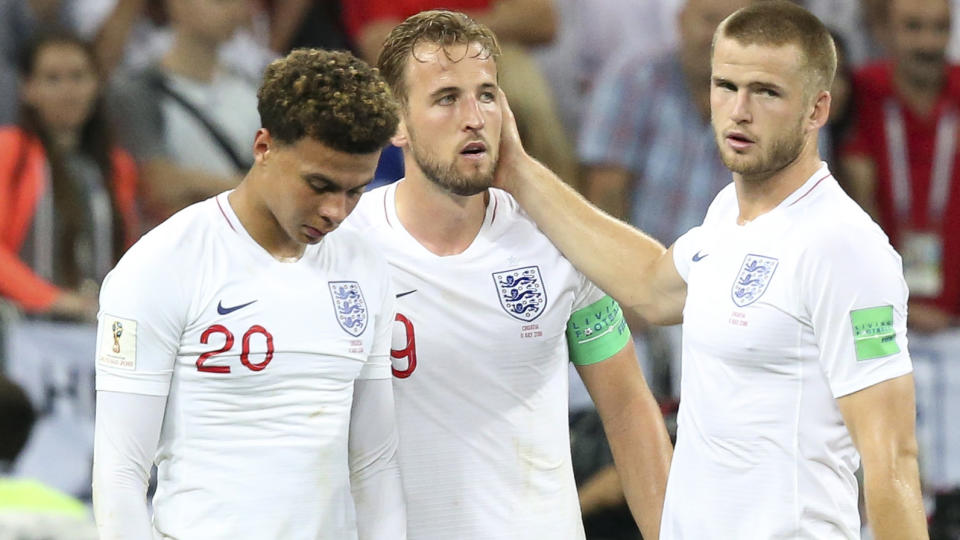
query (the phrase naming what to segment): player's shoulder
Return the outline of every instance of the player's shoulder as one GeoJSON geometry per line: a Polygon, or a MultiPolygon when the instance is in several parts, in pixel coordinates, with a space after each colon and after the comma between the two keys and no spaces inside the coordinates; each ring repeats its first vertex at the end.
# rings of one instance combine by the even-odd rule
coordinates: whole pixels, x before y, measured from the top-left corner
{"type": "Polygon", "coordinates": [[[738,214],[738,205],[735,187],[732,181],[719,191],[717,195],[708,207],[703,223],[706,225],[715,222],[729,221],[731,214],[738,214]]]}
{"type": "Polygon", "coordinates": [[[203,252],[218,217],[226,219],[216,213],[216,199],[212,198],[194,204],[181,210],[142,236],[123,256],[117,268],[132,266],[138,267],[160,265],[164,272],[169,272],[185,266],[179,261],[188,261],[195,262],[203,252]]]}
{"type": "Polygon", "coordinates": [[[362,229],[353,226],[349,226],[344,223],[323,240],[324,245],[321,251],[341,264],[346,264],[353,268],[361,268],[376,273],[383,271],[387,263],[382,249],[377,243],[374,231],[368,228],[362,229]]]}
{"type": "Polygon", "coordinates": [[[387,184],[365,192],[361,197],[357,205],[338,230],[347,230],[362,233],[387,225],[387,202],[392,199],[397,184],[387,184]]]}
{"type": "Polygon", "coordinates": [[[523,209],[515,198],[506,191],[496,188],[488,188],[489,196],[487,218],[489,225],[487,235],[490,240],[503,245],[515,245],[528,251],[535,251],[546,247],[551,251],[555,249],[552,243],[535,222],[523,209]]]}
{"type": "Polygon", "coordinates": [[[881,259],[899,260],[886,235],[877,223],[852,199],[848,196],[831,176],[809,194],[808,200],[797,208],[798,225],[795,238],[801,242],[805,253],[833,261],[848,260],[859,260],[863,264],[881,259]]]}

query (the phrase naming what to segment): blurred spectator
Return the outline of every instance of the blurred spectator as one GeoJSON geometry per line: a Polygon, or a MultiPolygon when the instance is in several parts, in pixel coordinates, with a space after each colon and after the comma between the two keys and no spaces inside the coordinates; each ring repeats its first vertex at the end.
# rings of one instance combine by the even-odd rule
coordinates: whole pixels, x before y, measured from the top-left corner
{"type": "Polygon", "coordinates": [[[10,478],[5,472],[15,460],[27,442],[36,417],[28,398],[22,389],[0,374],[0,465],[4,465],[0,480],[0,539],[33,540],[96,540],[97,533],[89,512],[84,503],[33,480],[10,478]]]}
{"type": "Polygon", "coordinates": [[[167,0],[167,8],[173,35],[172,45],[160,62],[143,70],[117,78],[114,87],[116,121],[124,143],[141,165],[145,195],[152,225],[187,205],[234,187],[252,162],[251,151],[252,139],[260,125],[256,107],[256,84],[222,63],[218,57],[218,49],[249,16],[247,0],[167,0]]]}
{"type": "Polygon", "coordinates": [[[668,246],[685,231],[701,222],[709,204],[722,187],[731,181],[730,174],[719,158],[710,121],[710,52],[714,30],[723,19],[737,9],[748,4],[749,0],[688,0],[678,13],[680,43],[678,48],[651,58],[646,54],[627,51],[620,57],[612,58],[597,81],[585,118],[579,146],[580,159],[585,167],[584,192],[587,198],[615,217],[629,221],[668,246]]]}
{"type": "Polygon", "coordinates": [[[534,54],[552,89],[559,114],[572,141],[577,139],[586,107],[586,100],[602,67],[612,55],[626,47],[638,55],[646,54],[650,56],[675,48],[677,43],[676,18],[682,0],[555,0],[559,16],[558,32],[553,42],[535,49],[534,54]]]}
{"type": "Polygon", "coordinates": [[[572,185],[578,186],[576,161],[573,146],[558,115],[550,86],[526,47],[551,42],[556,32],[558,17],[552,0],[350,0],[342,4],[345,27],[361,57],[374,64],[385,38],[391,29],[406,18],[423,10],[443,8],[465,12],[494,31],[501,46],[501,55],[498,65],[499,83],[509,98],[525,149],[572,185]]]}
{"type": "Polygon", "coordinates": [[[0,0],[0,126],[16,122],[19,100],[18,80],[16,66],[25,44],[31,38],[39,26],[67,26],[69,19],[68,11],[62,7],[62,0],[0,0]]]}
{"type": "Polygon", "coordinates": [[[273,0],[270,33],[270,48],[278,53],[285,54],[293,49],[302,47],[332,49],[353,49],[342,22],[342,6],[340,0],[273,0]]]}
{"type": "Polygon", "coordinates": [[[948,0],[891,0],[887,5],[885,26],[890,55],[890,60],[861,68],[854,76],[854,98],[857,118],[851,140],[845,148],[841,168],[852,195],[882,226],[903,258],[905,278],[910,289],[909,322],[914,329],[923,332],[936,332],[955,324],[960,307],[960,189],[953,189],[960,179],[960,169],[956,162],[958,143],[958,110],[960,106],[960,67],[948,64],[945,56],[950,30],[950,5],[948,0]]]}
{"type": "Polygon", "coordinates": [[[885,7],[887,0],[838,1],[834,0],[804,0],[799,2],[831,28],[835,38],[839,37],[844,42],[846,62],[854,68],[882,59],[884,48],[878,38],[883,38],[876,25],[876,21],[885,7]]]}
{"type": "Polygon", "coordinates": [[[95,319],[97,285],[119,258],[123,249],[135,240],[138,228],[135,205],[136,172],[132,159],[112,144],[104,115],[100,79],[91,47],[69,34],[43,33],[25,50],[19,72],[23,80],[20,124],[0,129],[0,294],[24,310],[52,317],[85,320],[95,319]]]}

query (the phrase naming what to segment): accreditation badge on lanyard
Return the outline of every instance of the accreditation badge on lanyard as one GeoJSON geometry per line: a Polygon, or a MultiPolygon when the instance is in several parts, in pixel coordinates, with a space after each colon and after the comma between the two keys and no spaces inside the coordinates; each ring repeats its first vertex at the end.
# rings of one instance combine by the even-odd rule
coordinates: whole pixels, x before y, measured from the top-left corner
{"type": "Polygon", "coordinates": [[[944,212],[949,196],[956,149],[958,121],[957,111],[953,108],[948,109],[938,122],[928,203],[928,226],[922,230],[912,226],[910,216],[912,201],[911,181],[903,116],[900,107],[891,100],[884,105],[885,121],[895,218],[902,225],[899,246],[903,262],[904,276],[911,294],[920,297],[934,297],[939,295],[943,288],[943,256],[942,225],[944,212]]]}

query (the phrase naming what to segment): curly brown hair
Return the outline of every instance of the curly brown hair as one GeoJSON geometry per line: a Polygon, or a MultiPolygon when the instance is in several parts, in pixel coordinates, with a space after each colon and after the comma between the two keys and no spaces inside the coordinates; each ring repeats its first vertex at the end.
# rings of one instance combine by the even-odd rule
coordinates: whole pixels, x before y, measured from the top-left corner
{"type": "Polygon", "coordinates": [[[376,69],[346,51],[332,51],[316,49],[297,49],[270,64],[266,69],[263,83],[258,92],[258,109],[263,127],[281,144],[293,144],[305,137],[309,137],[335,150],[356,154],[368,153],[382,149],[395,133],[399,121],[397,104],[389,88],[376,69]]]}
{"type": "Polygon", "coordinates": [[[377,65],[384,78],[403,105],[407,98],[404,78],[408,58],[412,57],[419,61],[414,52],[416,46],[421,43],[431,43],[439,45],[450,60],[456,61],[461,59],[450,57],[447,47],[455,44],[468,45],[476,42],[482,47],[477,56],[485,58],[492,56],[497,63],[500,56],[500,47],[494,34],[489,28],[461,12],[446,10],[427,10],[411,16],[394,28],[387,37],[378,58],[377,65]]]}

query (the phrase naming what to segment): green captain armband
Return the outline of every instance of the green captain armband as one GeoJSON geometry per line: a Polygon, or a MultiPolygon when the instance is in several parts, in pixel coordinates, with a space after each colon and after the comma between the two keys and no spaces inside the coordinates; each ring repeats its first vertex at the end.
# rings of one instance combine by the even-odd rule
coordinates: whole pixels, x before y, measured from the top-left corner
{"type": "Polygon", "coordinates": [[[621,350],[630,339],[630,332],[624,318],[622,310],[618,303],[609,296],[605,296],[592,304],[573,313],[568,321],[566,334],[571,362],[576,365],[589,365],[606,360],[621,350]]]}

